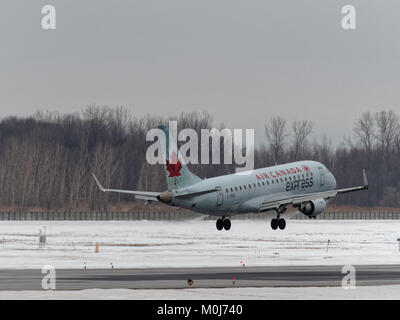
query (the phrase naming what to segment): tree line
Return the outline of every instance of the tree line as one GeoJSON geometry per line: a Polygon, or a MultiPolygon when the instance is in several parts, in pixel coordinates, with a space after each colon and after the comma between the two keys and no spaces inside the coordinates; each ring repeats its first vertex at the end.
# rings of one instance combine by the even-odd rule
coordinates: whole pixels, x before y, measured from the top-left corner
{"type": "MultiPolygon", "coordinates": [[[[105,186],[121,189],[160,191],[167,189],[164,170],[160,165],[149,165],[146,160],[146,149],[152,143],[145,140],[147,132],[161,124],[167,124],[169,120],[178,120],[178,129],[191,128],[200,134],[201,129],[224,128],[224,124],[216,124],[209,112],[184,112],[176,117],[165,118],[157,116],[135,117],[127,108],[91,105],[78,113],[61,114],[41,111],[26,117],[5,117],[0,122],[0,205],[3,210],[23,210],[29,208],[53,210],[106,210],[120,202],[132,204],[134,200],[129,195],[100,193],[90,174],[95,173],[105,186]]],[[[334,173],[339,187],[358,185],[362,182],[361,167],[367,170],[370,186],[370,191],[338,197],[334,203],[361,206],[400,206],[400,171],[399,167],[400,145],[400,121],[396,112],[383,110],[375,113],[367,112],[355,120],[352,134],[344,139],[340,145],[334,146],[325,135],[318,138],[313,135],[314,124],[307,120],[297,120],[290,124],[279,115],[265,120],[265,141],[255,148],[255,168],[304,159],[321,161],[334,173]]],[[[201,177],[211,177],[235,172],[234,164],[206,165],[190,165],[191,170],[201,177]]]]}

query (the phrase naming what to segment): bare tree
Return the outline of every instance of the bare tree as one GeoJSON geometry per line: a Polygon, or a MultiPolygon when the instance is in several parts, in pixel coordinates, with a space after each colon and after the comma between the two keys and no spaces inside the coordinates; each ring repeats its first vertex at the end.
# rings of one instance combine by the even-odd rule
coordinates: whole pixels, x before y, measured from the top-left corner
{"type": "Polygon", "coordinates": [[[381,152],[385,153],[389,151],[393,144],[394,144],[395,140],[399,133],[399,118],[394,112],[390,110],[391,111],[380,111],[375,114],[375,119],[377,127],[377,131],[375,136],[378,141],[381,152]]]}
{"type": "Polygon", "coordinates": [[[293,139],[292,146],[292,152],[293,160],[298,160],[302,159],[306,149],[307,145],[307,141],[313,130],[314,124],[307,120],[297,120],[293,122],[292,127],[293,134],[292,135],[293,139]]]}
{"type": "Polygon", "coordinates": [[[370,112],[365,112],[360,118],[356,120],[354,127],[354,132],[359,141],[367,152],[370,153],[373,147],[373,145],[375,134],[375,124],[374,119],[370,112]]]}
{"type": "Polygon", "coordinates": [[[265,131],[269,144],[269,148],[272,153],[274,163],[279,163],[284,157],[285,146],[286,140],[288,136],[286,124],[286,120],[279,116],[275,116],[270,119],[269,123],[265,124],[265,131]]]}
{"type": "Polygon", "coordinates": [[[392,207],[396,207],[400,206],[400,191],[394,187],[390,186],[384,189],[382,200],[380,201],[380,205],[383,206],[392,207]]]}

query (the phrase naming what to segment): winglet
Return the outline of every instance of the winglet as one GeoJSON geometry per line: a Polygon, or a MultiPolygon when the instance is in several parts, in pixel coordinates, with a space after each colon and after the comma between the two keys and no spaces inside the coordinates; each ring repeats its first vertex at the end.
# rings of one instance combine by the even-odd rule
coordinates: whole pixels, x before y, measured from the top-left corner
{"type": "Polygon", "coordinates": [[[105,192],[105,190],[103,186],[101,184],[93,172],[92,174],[93,178],[94,178],[97,185],[102,192],[105,192]]]}
{"type": "Polygon", "coordinates": [[[365,169],[361,170],[363,171],[363,183],[365,188],[368,189],[368,185],[369,186],[367,177],[365,169]]]}

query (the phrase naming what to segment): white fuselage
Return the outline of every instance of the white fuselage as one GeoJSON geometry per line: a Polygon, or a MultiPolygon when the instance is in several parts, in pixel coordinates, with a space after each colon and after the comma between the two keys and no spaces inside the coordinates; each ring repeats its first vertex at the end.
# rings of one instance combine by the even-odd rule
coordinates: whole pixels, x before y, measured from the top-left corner
{"type": "Polygon", "coordinates": [[[299,161],[275,166],[258,169],[242,173],[232,174],[203,180],[195,184],[185,188],[174,190],[172,194],[177,195],[187,192],[196,192],[217,187],[221,189],[218,191],[186,199],[173,198],[170,205],[186,208],[198,212],[207,214],[220,216],[222,215],[229,216],[242,213],[256,212],[262,203],[268,201],[276,201],[291,194],[295,195],[334,190],[336,187],[336,181],[332,173],[321,163],[314,161],[299,161]]]}

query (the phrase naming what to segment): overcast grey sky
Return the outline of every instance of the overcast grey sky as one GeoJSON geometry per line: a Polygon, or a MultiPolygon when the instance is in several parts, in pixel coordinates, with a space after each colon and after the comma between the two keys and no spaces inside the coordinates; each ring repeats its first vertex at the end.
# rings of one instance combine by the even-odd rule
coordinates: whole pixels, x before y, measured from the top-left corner
{"type": "Polygon", "coordinates": [[[0,5],[0,102],[2,115],[29,115],[38,109],[57,110],[61,112],[78,111],[91,103],[127,106],[138,116],[150,113],[173,115],[185,110],[208,110],[218,123],[223,122],[231,128],[255,128],[258,141],[264,137],[263,124],[270,115],[283,115],[289,122],[297,119],[307,119],[315,122],[315,134],[325,133],[334,143],[339,142],[344,134],[351,134],[354,120],[365,111],[385,109],[400,110],[399,76],[400,72],[400,2],[396,0],[375,1],[265,0],[143,0],[139,1],[63,0],[1,0],[0,5]],[[53,4],[57,11],[57,30],[44,32],[41,27],[41,7],[46,4],[53,4]],[[346,4],[355,5],[357,12],[357,31],[344,31],[341,27],[341,7],[346,4]]]}

